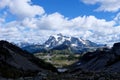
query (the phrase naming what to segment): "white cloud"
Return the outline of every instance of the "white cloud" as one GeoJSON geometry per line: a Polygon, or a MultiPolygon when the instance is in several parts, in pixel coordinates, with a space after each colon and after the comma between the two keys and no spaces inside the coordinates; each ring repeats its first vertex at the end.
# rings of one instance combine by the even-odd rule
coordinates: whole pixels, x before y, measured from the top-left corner
{"type": "Polygon", "coordinates": [[[9,4],[10,0],[0,0],[0,8],[4,8],[5,7],[9,4]]]}
{"type": "Polygon", "coordinates": [[[70,24],[69,20],[59,13],[55,12],[57,13],[55,13],[48,15],[44,15],[39,21],[38,19],[38,24],[39,28],[40,28],[43,29],[41,28],[46,29],[59,30],[61,29],[62,30],[67,28],[68,29],[70,25],[70,24]]]}
{"type": "Polygon", "coordinates": [[[0,27],[5,21],[5,19],[4,18],[0,18],[0,27]]]}
{"type": "Polygon", "coordinates": [[[7,7],[10,12],[15,15],[19,17],[20,18],[30,17],[41,16],[45,11],[44,10],[41,6],[35,5],[32,4],[31,0],[0,0],[0,8],[4,8],[7,7]]]}
{"type": "MultiPolygon", "coordinates": [[[[45,11],[44,10],[41,6],[31,4],[31,0],[0,0],[0,8],[3,8],[8,7],[8,9],[12,14],[22,18],[22,19],[12,21],[8,22],[5,22],[5,17],[0,18],[0,40],[2,39],[11,41],[20,42],[18,41],[40,42],[40,43],[45,41],[49,36],[54,34],[61,33],[64,35],[69,35],[74,36],[81,37],[85,39],[88,39],[95,42],[104,43],[118,41],[120,40],[120,35],[119,30],[120,32],[120,27],[119,25],[115,26],[119,20],[120,18],[120,14],[117,15],[114,19],[115,20],[108,21],[104,19],[99,19],[92,15],[88,16],[79,16],[75,18],[71,19],[68,18],[61,14],[57,12],[50,14],[44,14],[45,11]],[[41,17],[34,17],[38,15],[41,17]],[[14,7],[15,6],[17,7],[14,7]]],[[[98,0],[94,0],[90,2],[88,0],[84,0],[85,3],[95,4],[100,1],[98,0]]],[[[107,4],[107,0],[106,2],[105,4],[107,4]]],[[[103,3],[101,1],[101,4],[103,4],[103,3]]],[[[100,0],[103,1],[105,0],[100,0]]]]}
{"type": "Polygon", "coordinates": [[[23,26],[31,28],[37,28],[38,27],[37,24],[37,20],[39,19],[33,18],[26,18],[21,22],[22,26],[23,26]]]}
{"type": "Polygon", "coordinates": [[[99,19],[94,16],[85,16],[81,17],[81,16],[71,19],[69,19],[65,17],[59,13],[52,13],[54,14],[45,15],[39,18],[25,18],[21,21],[13,21],[6,24],[4,24],[4,27],[0,27],[1,28],[0,33],[1,34],[0,37],[9,39],[11,41],[23,41],[44,42],[49,36],[54,34],[61,33],[65,35],[69,35],[74,36],[81,37],[85,39],[88,39],[92,41],[101,43],[105,43],[113,41],[118,41],[120,38],[119,39],[120,32],[119,34],[120,28],[120,26],[116,26],[115,27],[116,23],[114,20],[110,21],[106,21],[105,19],[99,19]]]}
{"type": "Polygon", "coordinates": [[[95,4],[99,4],[100,6],[95,10],[99,11],[102,11],[115,12],[119,10],[120,10],[120,1],[118,0],[91,0],[93,1],[89,0],[83,0],[81,1],[87,4],[91,4],[94,5],[95,4]]]}
{"type": "Polygon", "coordinates": [[[119,26],[120,24],[120,12],[119,12],[114,19],[119,26]]]}

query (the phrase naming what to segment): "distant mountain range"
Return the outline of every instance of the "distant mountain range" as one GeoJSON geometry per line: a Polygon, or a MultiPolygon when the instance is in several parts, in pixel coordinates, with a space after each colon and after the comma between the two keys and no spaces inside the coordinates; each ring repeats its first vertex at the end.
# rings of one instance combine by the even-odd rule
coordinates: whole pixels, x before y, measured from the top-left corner
{"type": "Polygon", "coordinates": [[[50,36],[48,40],[44,42],[41,46],[41,44],[37,44],[33,43],[35,44],[24,43],[24,42],[17,44],[18,46],[22,48],[22,49],[27,51],[31,53],[46,52],[46,51],[55,50],[60,50],[69,49],[71,52],[76,53],[82,53],[92,49],[94,49],[105,46],[106,45],[101,44],[97,44],[88,40],[84,40],[81,38],[73,37],[63,36],[62,34],[58,34],[56,35],[50,36]]]}

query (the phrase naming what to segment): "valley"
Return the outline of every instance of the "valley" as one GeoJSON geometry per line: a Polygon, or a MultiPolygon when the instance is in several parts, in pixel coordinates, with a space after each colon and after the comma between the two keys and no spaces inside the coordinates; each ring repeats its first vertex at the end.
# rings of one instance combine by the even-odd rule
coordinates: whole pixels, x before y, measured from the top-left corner
{"type": "Polygon", "coordinates": [[[37,53],[33,55],[35,55],[35,56],[45,61],[45,62],[49,62],[50,63],[57,68],[67,67],[68,66],[78,61],[82,55],[78,54],[49,54],[41,53],[37,53]]]}
{"type": "Polygon", "coordinates": [[[69,49],[59,50],[52,50],[44,53],[40,53],[32,54],[24,50],[23,50],[15,45],[6,41],[0,41],[0,79],[3,80],[45,80],[119,80],[120,78],[120,67],[119,69],[120,63],[120,43],[115,43],[112,48],[103,47],[98,48],[95,50],[91,50],[87,52],[80,54],[71,53],[69,49]]]}

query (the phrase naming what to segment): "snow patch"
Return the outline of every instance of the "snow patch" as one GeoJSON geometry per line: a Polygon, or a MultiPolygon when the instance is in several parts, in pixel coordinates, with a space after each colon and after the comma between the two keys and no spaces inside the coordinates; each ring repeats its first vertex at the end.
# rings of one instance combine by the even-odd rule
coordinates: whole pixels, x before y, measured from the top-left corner
{"type": "Polygon", "coordinates": [[[79,41],[83,43],[84,44],[86,44],[84,40],[80,38],[79,37],[79,41]]]}
{"type": "Polygon", "coordinates": [[[71,44],[71,46],[75,47],[79,45],[76,44],[71,44]]]}

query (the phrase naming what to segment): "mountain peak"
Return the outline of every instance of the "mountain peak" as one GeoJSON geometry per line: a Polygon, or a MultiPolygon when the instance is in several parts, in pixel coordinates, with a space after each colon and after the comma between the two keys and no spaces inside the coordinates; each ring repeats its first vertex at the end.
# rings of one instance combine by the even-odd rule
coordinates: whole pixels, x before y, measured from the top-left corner
{"type": "Polygon", "coordinates": [[[58,33],[60,34],[57,34],[57,36],[61,36],[62,37],[63,36],[62,33],[58,33]]]}
{"type": "Polygon", "coordinates": [[[61,50],[70,49],[70,50],[74,52],[72,53],[82,53],[83,51],[87,51],[87,50],[95,48],[95,49],[99,47],[103,47],[103,45],[100,45],[88,40],[85,40],[79,37],[69,36],[65,36],[60,33],[59,34],[53,35],[50,36],[47,41],[44,41],[46,42],[40,45],[35,45],[37,44],[30,45],[26,44],[29,46],[25,47],[22,47],[23,49],[28,51],[32,53],[35,52],[43,51],[50,50],[61,50]]]}
{"type": "Polygon", "coordinates": [[[7,41],[1,40],[0,41],[1,46],[2,44],[9,43],[7,41]]]}
{"type": "Polygon", "coordinates": [[[56,49],[60,47],[60,49],[64,49],[61,47],[66,46],[68,46],[65,48],[69,47],[73,50],[78,50],[78,51],[84,48],[86,49],[87,48],[94,47],[98,47],[98,44],[95,43],[88,40],[84,40],[84,39],[72,36],[71,37],[65,36],[60,33],[60,34],[55,35],[51,36],[50,37],[43,45],[47,48],[50,49],[56,49]]]}

